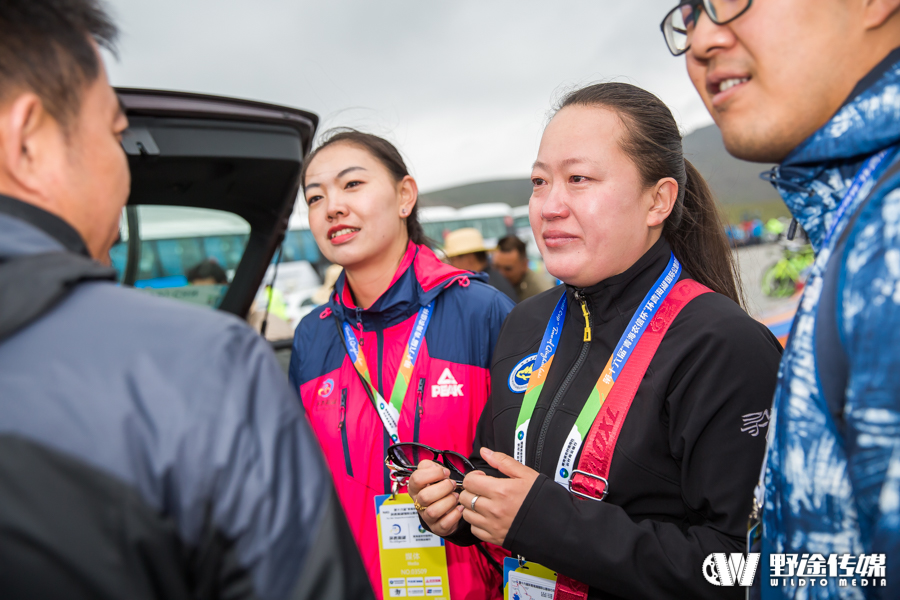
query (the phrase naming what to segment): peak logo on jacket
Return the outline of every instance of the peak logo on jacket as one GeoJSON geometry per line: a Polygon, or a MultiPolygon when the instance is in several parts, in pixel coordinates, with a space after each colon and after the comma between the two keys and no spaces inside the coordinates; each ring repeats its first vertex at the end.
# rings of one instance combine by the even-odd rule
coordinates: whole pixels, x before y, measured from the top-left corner
{"type": "Polygon", "coordinates": [[[437,384],[431,386],[432,392],[432,398],[462,397],[463,393],[463,384],[459,384],[451,373],[449,368],[445,368],[440,377],[437,384]]]}

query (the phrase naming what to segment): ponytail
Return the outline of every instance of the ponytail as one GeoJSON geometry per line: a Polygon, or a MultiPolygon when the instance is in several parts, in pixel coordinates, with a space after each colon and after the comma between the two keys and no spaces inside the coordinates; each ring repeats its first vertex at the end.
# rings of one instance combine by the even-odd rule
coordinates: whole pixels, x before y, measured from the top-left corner
{"type": "Polygon", "coordinates": [[[677,257],[693,279],[715,291],[728,297],[740,305],[744,304],[739,274],[732,251],[724,231],[724,226],[712,193],[706,181],[693,165],[684,159],[686,182],[682,201],[678,202],[664,225],[663,234],[677,257]]]}
{"type": "Polygon", "coordinates": [[[572,105],[604,108],[618,114],[626,132],[620,141],[620,146],[636,165],[645,186],[652,186],[662,179],[670,177],[677,181],[679,191],[674,207],[663,227],[663,235],[691,278],[744,306],[739,274],[711,191],[700,173],[683,156],[681,135],[670,111],[660,99],[643,89],[624,83],[603,83],[589,86],[572,92],[563,99],[556,111],[572,105]]]}

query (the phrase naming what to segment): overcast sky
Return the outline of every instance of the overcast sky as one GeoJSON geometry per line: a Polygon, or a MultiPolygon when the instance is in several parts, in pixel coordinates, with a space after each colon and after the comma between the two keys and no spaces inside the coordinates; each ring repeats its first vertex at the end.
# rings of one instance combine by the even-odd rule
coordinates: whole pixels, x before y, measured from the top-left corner
{"type": "Polygon", "coordinates": [[[319,114],[322,128],[351,125],[389,138],[401,148],[423,192],[474,181],[528,176],[550,107],[565,91],[587,83],[610,80],[628,81],[656,93],[669,105],[685,133],[712,122],[685,74],[684,60],[668,54],[658,24],[675,0],[260,0],[107,0],[122,31],[119,60],[108,60],[113,85],[179,90],[238,97],[302,108],[319,114]]]}

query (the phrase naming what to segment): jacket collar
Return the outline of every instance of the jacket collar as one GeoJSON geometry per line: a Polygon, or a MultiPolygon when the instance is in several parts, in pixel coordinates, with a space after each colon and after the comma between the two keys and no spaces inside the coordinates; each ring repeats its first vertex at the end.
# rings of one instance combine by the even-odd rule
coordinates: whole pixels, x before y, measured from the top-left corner
{"type": "MultiPolygon", "coordinates": [[[[587,300],[593,327],[601,325],[621,315],[628,315],[629,318],[667,266],[672,250],[663,236],[637,261],[624,272],[604,280],[594,285],[581,289],[587,300]]],[[[566,284],[566,293],[571,306],[567,313],[569,319],[574,318],[583,326],[583,317],[574,293],[579,289],[566,284]]]]}
{"type": "Polygon", "coordinates": [[[367,309],[359,309],[353,300],[344,272],[339,276],[328,305],[338,318],[354,324],[358,320],[364,323],[364,328],[376,327],[380,328],[389,327],[401,322],[417,312],[421,306],[426,306],[452,284],[457,283],[464,287],[469,285],[470,280],[487,281],[486,275],[473,273],[455,268],[440,261],[434,253],[427,247],[410,242],[390,285],[386,291],[367,309]]]}
{"type": "MultiPolygon", "coordinates": [[[[0,215],[5,215],[23,223],[27,224],[52,238],[69,251],[84,256],[89,256],[86,245],[79,233],[70,225],[59,217],[36,206],[5,195],[0,195],[0,215]]],[[[1,248],[0,253],[4,253],[1,248]]]]}
{"type": "Polygon", "coordinates": [[[900,142],[900,47],[892,52],[858,84],[848,99],[831,120],[791,152],[773,172],[772,180],[791,212],[807,233],[814,248],[819,250],[834,213],[863,162],[871,155],[900,142]]]}

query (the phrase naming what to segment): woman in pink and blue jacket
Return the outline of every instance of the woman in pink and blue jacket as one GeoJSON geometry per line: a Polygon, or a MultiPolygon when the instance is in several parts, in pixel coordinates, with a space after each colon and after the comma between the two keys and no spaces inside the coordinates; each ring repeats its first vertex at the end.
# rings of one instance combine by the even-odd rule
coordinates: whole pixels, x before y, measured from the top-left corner
{"type": "MultiPolygon", "coordinates": [[[[403,442],[421,442],[437,449],[470,455],[476,425],[490,392],[489,370],[496,340],[512,302],[478,275],[443,264],[425,244],[425,236],[416,217],[417,187],[395,147],[379,137],[347,129],[333,135],[307,159],[301,179],[309,211],[310,228],[325,258],[344,267],[328,303],[312,311],[297,327],[290,367],[290,380],[297,390],[333,473],[337,490],[378,598],[383,597],[376,525],[375,496],[391,492],[391,481],[384,461],[387,446],[392,442],[358,372],[350,353],[359,350],[372,385],[384,399],[395,400],[400,407],[396,436],[403,442]],[[397,377],[416,325],[423,325],[423,315],[430,316],[411,371],[397,377]]],[[[487,555],[497,549],[446,545],[450,595],[454,600],[500,598],[500,575],[487,555]]]]}

